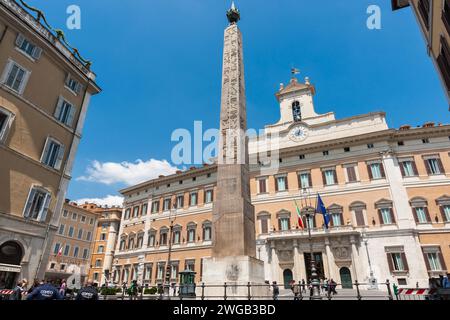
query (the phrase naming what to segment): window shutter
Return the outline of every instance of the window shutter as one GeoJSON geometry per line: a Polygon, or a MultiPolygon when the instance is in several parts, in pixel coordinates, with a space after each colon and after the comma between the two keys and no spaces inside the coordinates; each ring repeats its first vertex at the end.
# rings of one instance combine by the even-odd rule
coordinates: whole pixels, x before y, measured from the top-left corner
{"type": "Polygon", "coordinates": [[[387,254],[387,259],[390,272],[392,273],[394,270],[392,258],[392,254],[388,253],[387,254]]]}
{"type": "Polygon", "coordinates": [[[311,173],[308,173],[309,187],[312,188],[313,187],[312,182],[312,178],[311,173]]]}
{"type": "Polygon", "coordinates": [[[70,73],[67,73],[65,81],[65,85],[68,86],[69,86],[69,82],[71,78],[71,77],[70,73]]]}
{"type": "Polygon", "coordinates": [[[438,253],[438,255],[440,262],[442,270],[447,270],[446,264],[442,254],[442,253],[441,249],[438,253]]]}
{"type": "Polygon", "coordinates": [[[326,186],[327,184],[325,173],[325,171],[322,171],[323,185],[326,186]]]}
{"type": "Polygon", "coordinates": [[[59,145],[59,147],[57,159],[55,165],[55,169],[60,171],[63,160],[65,151],[65,147],[63,145],[59,145]]]}
{"type": "Polygon", "coordinates": [[[23,214],[25,218],[27,218],[31,215],[30,214],[29,210],[30,211],[34,196],[35,196],[36,190],[32,187],[30,190],[28,197],[28,199],[24,209],[24,213],[23,214]]]}
{"type": "Polygon", "coordinates": [[[9,74],[12,67],[13,63],[10,59],[7,63],[2,75],[1,79],[0,80],[1,83],[5,83],[7,81],[8,77],[9,74]]]}
{"type": "Polygon", "coordinates": [[[445,174],[445,172],[442,162],[440,158],[435,159],[437,160],[437,163],[441,174],[445,174]]]}
{"type": "Polygon", "coordinates": [[[363,213],[363,210],[359,209],[358,209],[354,211],[356,212],[355,213],[356,221],[358,226],[364,226],[365,224],[363,213]]]}
{"type": "Polygon", "coordinates": [[[71,127],[72,127],[75,114],[76,110],[74,106],[71,106],[69,114],[67,121],[67,123],[66,124],[71,127]]]}
{"type": "Polygon", "coordinates": [[[429,223],[433,223],[432,222],[430,214],[428,207],[426,207],[424,208],[427,220],[429,223]]]}
{"type": "Polygon", "coordinates": [[[338,184],[337,172],[335,168],[333,171],[334,181],[335,184],[338,184]]]}
{"type": "Polygon", "coordinates": [[[418,175],[418,171],[415,161],[412,161],[412,165],[414,173],[415,177],[416,176],[418,175]]]}
{"type": "Polygon", "coordinates": [[[378,209],[378,213],[380,224],[381,225],[385,224],[384,223],[383,217],[381,211],[381,209],[378,209]]]}
{"type": "Polygon", "coordinates": [[[50,203],[51,197],[51,196],[48,192],[45,196],[44,202],[42,207],[39,213],[38,218],[39,221],[44,222],[46,218],[48,211],[50,203]]]}
{"type": "Polygon", "coordinates": [[[25,41],[25,37],[21,34],[19,33],[16,39],[16,45],[17,47],[21,47],[22,46],[24,41],[25,41]]]}
{"type": "Polygon", "coordinates": [[[45,143],[43,153],[41,158],[41,162],[44,163],[46,160],[48,155],[50,143],[50,139],[48,137],[45,143]]]}
{"type": "Polygon", "coordinates": [[[386,176],[384,167],[383,163],[380,163],[380,170],[382,178],[385,178],[386,176]]]}
{"type": "Polygon", "coordinates": [[[288,230],[291,230],[291,224],[290,217],[286,218],[288,219],[288,230]]]}
{"type": "Polygon", "coordinates": [[[303,189],[303,187],[301,181],[301,174],[299,173],[297,173],[297,177],[298,187],[299,190],[303,189]]]}
{"type": "Polygon", "coordinates": [[[28,81],[30,76],[30,72],[26,71],[25,72],[24,76],[20,85],[19,92],[20,96],[21,95],[24,93],[26,85],[28,81]]]}
{"type": "Polygon", "coordinates": [[[332,227],[334,227],[334,223],[333,214],[330,214],[329,225],[332,227]]]}
{"type": "Polygon", "coordinates": [[[281,219],[279,217],[278,222],[278,230],[281,231],[282,229],[281,223],[281,219]]]}
{"type": "Polygon", "coordinates": [[[80,94],[83,88],[84,87],[80,84],[82,83],[77,82],[75,89],[75,92],[78,94],[80,94]]]}
{"type": "Polygon", "coordinates": [[[55,111],[54,115],[55,117],[55,118],[59,119],[61,114],[62,106],[64,101],[62,97],[59,97],[55,111]]]}
{"type": "Polygon", "coordinates": [[[406,175],[404,167],[404,162],[399,162],[399,165],[402,177],[405,177],[406,175]]]}
{"type": "Polygon", "coordinates": [[[406,257],[405,253],[403,252],[402,251],[401,256],[405,271],[408,271],[409,269],[408,263],[406,257]]]}
{"type": "Polygon", "coordinates": [[[422,249],[423,257],[426,265],[427,271],[430,271],[431,269],[427,254],[424,251],[422,247],[422,249]]]}
{"type": "Polygon", "coordinates": [[[341,225],[345,225],[344,220],[343,212],[341,212],[339,213],[341,224],[341,225]]]}
{"type": "Polygon", "coordinates": [[[444,222],[447,222],[446,216],[445,214],[444,207],[445,206],[441,205],[439,207],[442,218],[443,223],[444,222]]]}
{"type": "Polygon", "coordinates": [[[40,59],[40,58],[42,54],[42,50],[41,48],[36,46],[33,50],[32,55],[32,57],[36,60],[40,59]]]}
{"type": "Polygon", "coordinates": [[[347,171],[348,181],[351,182],[355,182],[356,180],[356,175],[355,168],[353,167],[347,167],[347,171]]]}
{"type": "Polygon", "coordinates": [[[426,160],[424,160],[425,165],[428,176],[429,175],[431,174],[431,170],[429,166],[429,162],[426,160]]]}
{"type": "Polygon", "coordinates": [[[275,190],[278,191],[279,190],[278,185],[278,181],[277,177],[273,177],[275,178],[275,190]]]}
{"type": "Polygon", "coordinates": [[[416,210],[416,208],[412,208],[413,217],[414,217],[416,224],[420,223],[419,222],[418,216],[416,210]]]}
{"type": "Polygon", "coordinates": [[[395,224],[396,222],[396,221],[393,209],[391,208],[389,208],[390,216],[391,214],[392,223],[395,224]]]}
{"type": "Polygon", "coordinates": [[[288,177],[286,174],[285,181],[285,188],[287,192],[289,189],[288,181],[288,177]]]}
{"type": "Polygon", "coordinates": [[[192,193],[189,193],[189,206],[193,205],[192,204],[192,193]]]}
{"type": "Polygon", "coordinates": [[[373,176],[371,167],[368,163],[367,168],[370,181],[371,180],[373,180],[373,176]]]}

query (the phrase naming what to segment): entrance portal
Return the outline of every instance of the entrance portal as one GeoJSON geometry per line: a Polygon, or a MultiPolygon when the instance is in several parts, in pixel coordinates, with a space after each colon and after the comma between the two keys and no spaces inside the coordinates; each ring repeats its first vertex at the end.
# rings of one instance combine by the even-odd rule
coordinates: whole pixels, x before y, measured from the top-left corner
{"type": "Polygon", "coordinates": [[[352,279],[350,270],[346,267],[344,267],[340,269],[340,275],[342,287],[344,289],[352,289],[353,287],[352,283],[352,279]]]}
{"type": "Polygon", "coordinates": [[[293,279],[293,274],[291,270],[290,269],[286,269],[285,271],[284,269],[283,276],[284,287],[285,289],[289,289],[291,288],[290,284],[293,279]]]}
{"type": "Polygon", "coordinates": [[[18,276],[20,272],[21,266],[21,261],[23,256],[23,252],[21,246],[17,243],[13,241],[9,241],[4,243],[0,247],[0,289],[5,288],[10,289],[14,288],[18,276]]]}
{"type": "MultiPolygon", "coordinates": [[[[318,277],[319,279],[323,279],[325,278],[323,262],[322,253],[314,253],[314,258],[315,260],[318,277]]],[[[306,281],[308,282],[311,278],[311,257],[310,253],[304,253],[305,267],[307,277],[306,281]]]]}

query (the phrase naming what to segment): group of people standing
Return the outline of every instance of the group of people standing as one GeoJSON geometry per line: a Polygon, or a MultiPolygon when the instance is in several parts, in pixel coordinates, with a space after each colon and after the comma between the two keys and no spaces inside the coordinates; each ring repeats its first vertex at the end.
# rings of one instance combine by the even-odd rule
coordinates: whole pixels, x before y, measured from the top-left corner
{"type": "MultiPolygon", "coordinates": [[[[297,283],[293,279],[289,284],[291,289],[294,295],[294,300],[300,300],[303,294],[307,292],[306,290],[310,291],[310,296],[314,295],[313,294],[313,289],[312,282],[310,279],[307,284],[303,278],[302,280],[297,283]]],[[[326,279],[320,279],[319,290],[326,294],[331,295],[336,295],[337,293],[336,289],[337,283],[332,279],[329,280],[325,278],[326,279]]],[[[279,287],[276,281],[272,281],[272,293],[274,301],[278,299],[280,292],[279,287]]]]}
{"type": "MultiPolygon", "coordinates": [[[[33,284],[28,288],[28,281],[25,279],[21,279],[17,284],[9,298],[11,300],[63,300],[66,298],[67,284],[65,280],[62,280],[58,286],[50,281],[41,281],[35,280],[33,284]]],[[[79,290],[76,295],[75,300],[98,300],[98,293],[92,281],[89,280],[84,287],[79,290]]]]}

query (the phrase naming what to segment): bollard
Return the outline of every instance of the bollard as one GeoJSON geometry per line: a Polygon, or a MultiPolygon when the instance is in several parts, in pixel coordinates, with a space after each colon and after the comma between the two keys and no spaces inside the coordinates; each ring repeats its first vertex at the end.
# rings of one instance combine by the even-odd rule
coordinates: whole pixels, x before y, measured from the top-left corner
{"type": "Polygon", "coordinates": [[[359,300],[363,299],[362,298],[360,293],[359,284],[358,280],[355,280],[355,284],[357,291],[357,299],[359,300]]]}
{"type": "Polygon", "coordinates": [[[251,300],[251,284],[249,281],[247,286],[248,288],[248,300],[251,300]]]}
{"type": "Polygon", "coordinates": [[[388,289],[389,300],[393,300],[392,292],[391,289],[389,280],[386,280],[387,289],[388,289]]]}
{"type": "Polygon", "coordinates": [[[224,300],[227,300],[227,284],[225,281],[224,286],[224,300]]]}

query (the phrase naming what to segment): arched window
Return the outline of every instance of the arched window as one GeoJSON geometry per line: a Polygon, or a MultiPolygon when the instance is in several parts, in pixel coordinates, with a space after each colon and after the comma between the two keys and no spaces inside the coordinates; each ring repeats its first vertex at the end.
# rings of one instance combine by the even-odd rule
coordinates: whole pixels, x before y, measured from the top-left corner
{"type": "Polygon", "coordinates": [[[302,121],[301,108],[300,103],[298,101],[294,101],[292,105],[292,110],[294,122],[297,122],[302,121]]]}
{"type": "Polygon", "coordinates": [[[0,263],[4,264],[15,265],[20,265],[23,255],[23,251],[21,246],[17,243],[13,241],[9,241],[4,243],[0,246],[0,263]]]}

